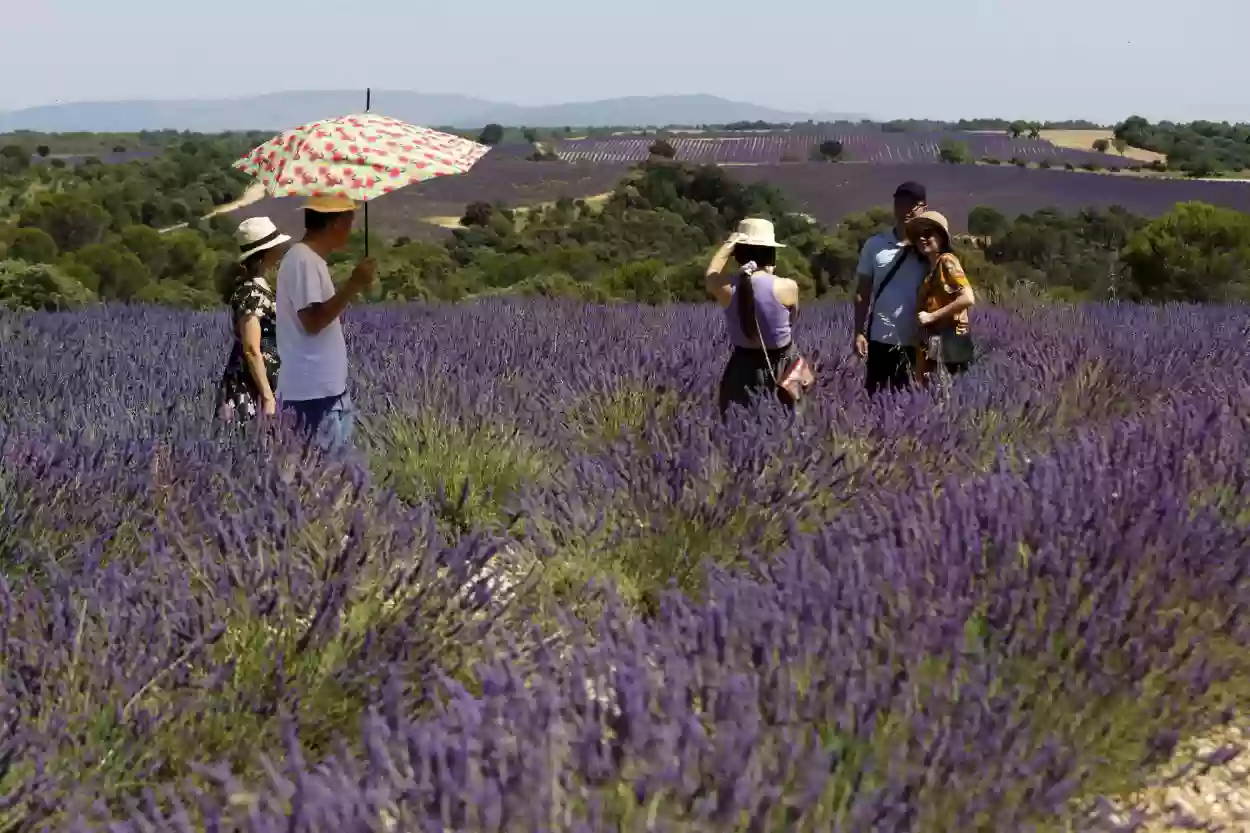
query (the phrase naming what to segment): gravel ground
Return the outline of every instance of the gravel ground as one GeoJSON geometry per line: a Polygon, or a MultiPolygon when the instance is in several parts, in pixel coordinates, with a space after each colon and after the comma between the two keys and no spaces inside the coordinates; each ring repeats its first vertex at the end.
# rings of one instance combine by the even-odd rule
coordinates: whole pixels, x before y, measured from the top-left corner
{"type": "Polygon", "coordinates": [[[1142,790],[1105,805],[1100,814],[1104,819],[1095,830],[1137,831],[1141,833],[1172,833],[1176,831],[1207,831],[1223,833],[1250,831],[1250,751],[1245,750],[1250,739],[1250,731],[1238,725],[1230,724],[1180,744],[1173,758],[1154,775],[1142,790]]]}

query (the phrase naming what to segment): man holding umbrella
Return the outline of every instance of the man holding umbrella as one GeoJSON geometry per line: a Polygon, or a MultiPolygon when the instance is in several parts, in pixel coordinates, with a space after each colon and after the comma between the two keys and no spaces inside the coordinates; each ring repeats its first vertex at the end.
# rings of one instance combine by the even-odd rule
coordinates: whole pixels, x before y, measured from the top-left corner
{"type": "Polygon", "coordinates": [[[276,394],[284,411],[293,414],[299,427],[325,451],[340,450],[350,445],[354,426],[354,412],[347,386],[348,362],[340,317],[351,301],[375,281],[375,261],[367,257],[359,263],[344,286],[336,290],[325,258],[348,245],[357,203],[343,195],[312,197],[305,204],[305,236],[288,250],[278,269],[276,295],[276,325],[277,347],[283,369],[276,394]]]}
{"type": "Polygon", "coordinates": [[[309,197],[305,210],[306,236],[285,255],[277,277],[277,346],[283,368],[277,393],[284,411],[291,411],[322,448],[333,449],[349,445],[354,424],[352,404],[347,389],[347,356],[339,317],[350,302],[374,281],[375,264],[368,256],[368,201],[428,179],[465,173],[490,150],[488,146],[368,111],[371,96],[366,91],[366,112],[304,124],[270,139],[232,164],[264,185],[266,194],[275,197],[309,197]],[[327,255],[346,246],[358,204],[364,204],[365,256],[341,290],[333,286],[326,261],[327,255]]]}

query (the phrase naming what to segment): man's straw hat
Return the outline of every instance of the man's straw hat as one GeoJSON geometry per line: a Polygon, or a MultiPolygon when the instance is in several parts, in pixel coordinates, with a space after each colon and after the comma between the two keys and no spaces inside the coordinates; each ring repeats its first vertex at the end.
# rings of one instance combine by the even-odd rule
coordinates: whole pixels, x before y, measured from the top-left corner
{"type": "Polygon", "coordinates": [[[304,209],[315,211],[319,213],[340,213],[356,211],[358,205],[353,199],[341,194],[326,195],[309,197],[304,204],[304,209]]]}

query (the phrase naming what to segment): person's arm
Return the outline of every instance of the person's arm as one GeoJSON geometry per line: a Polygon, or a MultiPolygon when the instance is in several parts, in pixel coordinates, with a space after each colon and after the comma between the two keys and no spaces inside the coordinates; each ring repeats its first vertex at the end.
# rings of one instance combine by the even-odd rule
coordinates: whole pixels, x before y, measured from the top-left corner
{"type": "Polygon", "coordinates": [[[342,287],[335,291],[332,283],[321,280],[321,276],[309,269],[301,269],[296,284],[299,288],[294,300],[301,326],[311,335],[317,335],[339,317],[354,298],[370,285],[373,279],[375,266],[372,258],[367,258],[359,263],[348,280],[342,287]]]}
{"type": "Polygon", "coordinates": [[[797,282],[792,279],[779,278],[774,281],[773,288],[774,296],[778,302],[788,309],[791,315],[792,326],[797,317],[799,310],[799,288],[797,282]]]}
{"type": "Polygon", "coordinates": [[[947,319],[975,305],[976,301],[974,291],[958,258],[953,255],[944,255],[939,261],[939,277],[946,292],[955,296],[951,302],[926,316],[928,323],[936,323],[947,319]]]}
{"type": "Polygon", "coordinates": [[[874,278],[875,255],[872,250],[872,243],[870,239],[862,249],[856,271],[856,280],[854,300],[854,322],[853,337],[857,352],[862,356],[867,353],[868,317],[874,278]]]}
{"type": "Polygon", "coordinates": [[[235,323],[242,347],[245,363],[260,394],[262,404],[274,403],[275,399],[268,378],[260,343],[261,331],[259,320],[255,315],[246,315],[235,323]]]}
{"type": "Polygon", "coordinates": [[[725,274],[725,270],[734,248],[740,240],[739,235],[735,233],[728,238],[714,254],[705,271],[705,288],[722,307],[728,306],[732,298],[733,286],[733,276],[725,274]]]}

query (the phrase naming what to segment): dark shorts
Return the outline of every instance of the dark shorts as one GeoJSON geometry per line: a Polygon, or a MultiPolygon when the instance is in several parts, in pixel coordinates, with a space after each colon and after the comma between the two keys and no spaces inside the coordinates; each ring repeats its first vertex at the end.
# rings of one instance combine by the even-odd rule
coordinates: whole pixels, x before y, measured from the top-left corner
{"type": "Polygon", "coordinates": [[[887,388],[895,391],[907,388],[913,384],[916,353],[915,348],[873,341],[869,341],[866,362],[866,387],[870,395],[887,388]]]}
{"type": "Polygon", "coordinates": [[[349,394],[345,392],[339,395],[308,400],[282,401],[281,406],[283,411],[294,416],[297,429],[304,433],[324,451],[338,451],[350,447],[354,430],[354,408],[349,394]]]}
{"type": "Polygon", "coordinates": [[[780,378],[789,362],[797,355],[797,348],[792,344],[777,348],[769,348],[766,355],[764,350],[740,347],[735,347],[726,366],[720,382],[718,399],[721,413],[726,413],[731,403],[748,407],[754,399],[771,391],[781,400],[774,381],[773,374],[780,378]],[[772,364],[773,375],[769,373],[769,359],[772,364]]]}

